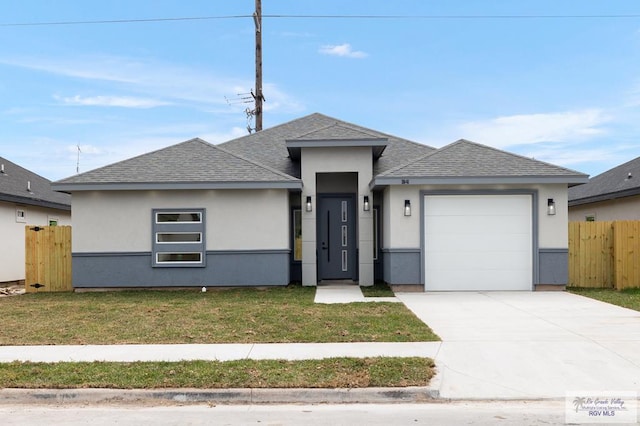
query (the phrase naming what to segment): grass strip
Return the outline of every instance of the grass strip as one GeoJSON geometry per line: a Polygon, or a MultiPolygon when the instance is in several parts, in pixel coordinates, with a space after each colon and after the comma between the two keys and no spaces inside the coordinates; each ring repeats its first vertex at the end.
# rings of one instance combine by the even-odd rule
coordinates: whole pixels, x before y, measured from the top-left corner
{"type": "Polygon", "coordinates": [[[640,288],[631,288],[620,290],[596,288],[585,288],[571,287],[566,289],[572,293],[577,294],[620,306],[638,311],[640,311],[640,288]]]}
{"type": "Polygon", "coordinates": [[[138,362],[130,363],[109,362],[49,363],[16,362],[0,364],[0,388],[47,388],[51,389],[84,388],[147,389],[176,388],[346,388],[426,386],[434,373],[434,362],[428,358],[377,357],[373,358],[331,358],[319,360],[290,361],[278,360],[251,360],[229,361],[138,362]]]}
{"type": "Polygon", "coordinates": [[[386,283],[382,282],[376,282],[373,286],[365,287],[360,287],[362,292],[365,297],[394,297],[395,295],[391,289],[386,283]]]}
{"type": "Polygon", "coordinates": [[[85,293],[38,293],[0,299],[0,310],[3,322],[0,331],[0,345],[101,344],[241,343],[334,342],[403,342],[440,340],[437,336],[406,307],[398,303],[358,303],[334,305],[314,303],[315,288],[291,286],[265,289],[248,289],[212,290],[205,293],[198,291],[124,291],[85,293]]]}

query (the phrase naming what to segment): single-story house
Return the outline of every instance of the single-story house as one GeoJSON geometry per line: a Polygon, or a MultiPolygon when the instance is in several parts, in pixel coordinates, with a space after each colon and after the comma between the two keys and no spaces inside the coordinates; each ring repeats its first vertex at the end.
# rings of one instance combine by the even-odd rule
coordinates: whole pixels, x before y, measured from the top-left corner
{"type": "Polygon", "coordinates": [[[298,281],[307,287],[336,280],[368,286],[379,280],[420,290],[532,290],[547,284],[561,289],[568,281],[567,186],[587,182],[587,175],[464,140],[437,149],[316,113],[215,146],[198,138],[55,182],[54,189],[73,194],[73,284],[75,288],[287,285],[298,281]]]}
{"type": "Polygon", "coordinates": [[[50,181],[0,156],[0,282],[17,282],[25,280],[25,226],[30,225],[44,226],[49,225],[71,225],[71,196],[52,190],[50,181]]]}
{"type": "Polygon", "coordinates": [[[588,183],[570,188],[569,193],[569,221],[602,221],[625,220],[640,220],[640,156],[628,162],[611,169],[590,179],[588,183]]]}

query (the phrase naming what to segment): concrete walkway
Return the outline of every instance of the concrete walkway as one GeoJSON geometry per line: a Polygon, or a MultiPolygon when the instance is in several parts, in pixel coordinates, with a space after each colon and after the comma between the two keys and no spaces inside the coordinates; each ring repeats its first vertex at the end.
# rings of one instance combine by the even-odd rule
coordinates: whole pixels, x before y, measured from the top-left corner
{"type": "Polygon", "coordinates": [[[336,304],[360,302],[400,302],[400,300],[395,297],[365,297],[358,284],[330,284],[326,285],[317,285],[314,303],[331,304],[336,304]]]}
{"type": "Polygon", "coordinates": [[[505,399],[564,398],[569,391],[625,391],[638,392],[640,388],[640,312],[612,305],[564,292],[466,292],[462,293],[400,293],[396,296],[443,339],[441,347],[435,358],[438,373],[431,385],[443,398],[462,399],[505,399]]]}

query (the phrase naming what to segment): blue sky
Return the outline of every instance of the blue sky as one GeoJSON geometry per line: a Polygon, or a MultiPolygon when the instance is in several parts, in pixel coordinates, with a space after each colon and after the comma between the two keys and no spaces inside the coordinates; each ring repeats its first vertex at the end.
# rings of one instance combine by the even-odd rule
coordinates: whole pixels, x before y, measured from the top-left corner
{"type": "MultiPolygon", "coordinates": [[[[640,15],[638,0],[526,0],[516,1],[464,0],[263,0],[263,15],[410,15],[424,18],[409,19],[263,18],[264,129],[315,112],[320,113],[437,147],[464,138],[595,175],[640,155],[640,17],[580,18],[575,16],[640,15]],[[551,18],[489,18],[493,16],[556,16],[551,18]]],[[[81,146],[81,172],[198,136],[215,144],[247,133],[246,105],[226,103],[254,87],[254,24],[251,18],[100,24],[28,26],[5,25],[20,23],[252,15],[255,0],[143,0],[75,1],[24,0],[4,3],[0,25],[0,155],[53,180],[76,174],[76,145],[81,146]]]]}

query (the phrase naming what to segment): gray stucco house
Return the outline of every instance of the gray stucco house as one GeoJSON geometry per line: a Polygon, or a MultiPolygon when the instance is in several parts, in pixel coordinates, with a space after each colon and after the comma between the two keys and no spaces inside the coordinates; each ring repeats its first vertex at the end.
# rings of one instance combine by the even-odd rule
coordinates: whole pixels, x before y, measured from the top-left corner
{"type": "Polygon", "coordinates": [[[73,194],[73,287],[220,286],[285,285],[296,280],[310,287],[333,279],[370,286],[376,279],[421,290],[532,290],[548,284],[560,289],[567,283],[567,187],[588,181],[584,174],[464,140],[436,149],[317,113],[215,146],[198,138],[56,182],[55,189],[73,194]]]}
{"type": "Polygon", "coordinates": [[[632,160],[611,169],[590,179],[588,183],[570,188],[569,193],[569,221],[602,221],[625,220],[640,220],[640,157],[632,160]]]}

